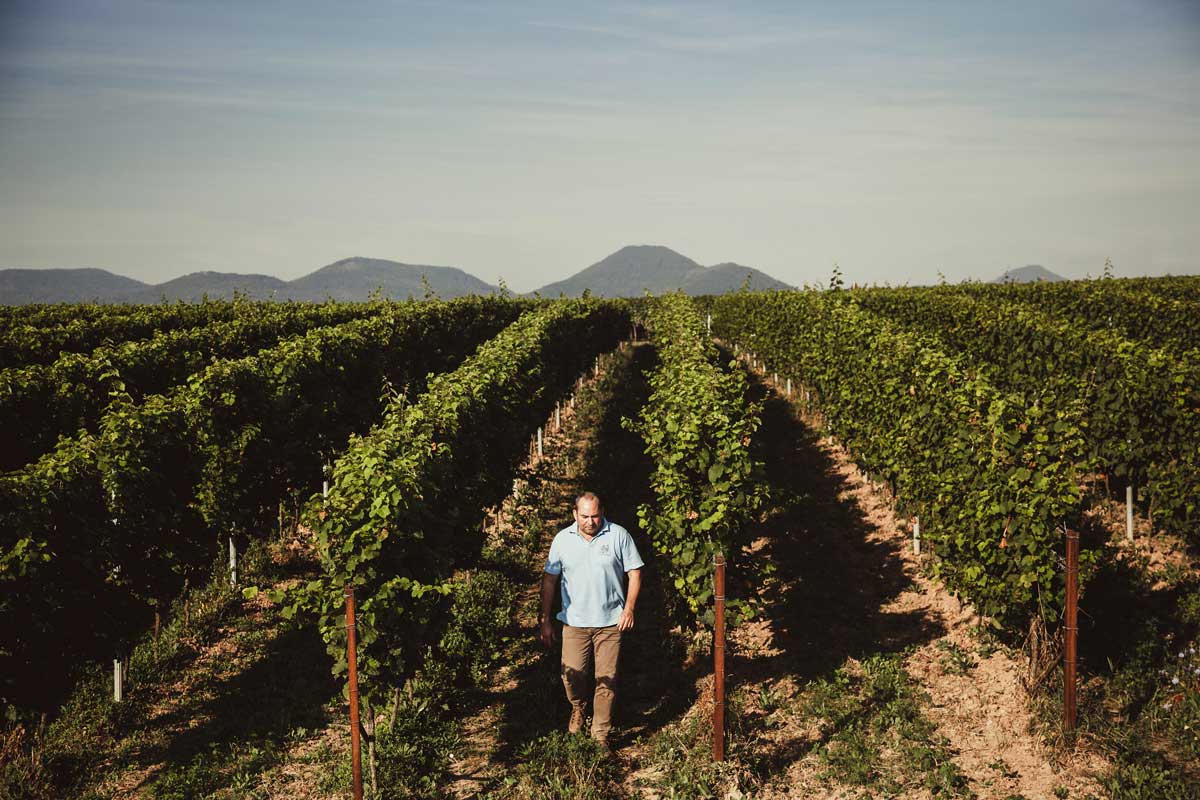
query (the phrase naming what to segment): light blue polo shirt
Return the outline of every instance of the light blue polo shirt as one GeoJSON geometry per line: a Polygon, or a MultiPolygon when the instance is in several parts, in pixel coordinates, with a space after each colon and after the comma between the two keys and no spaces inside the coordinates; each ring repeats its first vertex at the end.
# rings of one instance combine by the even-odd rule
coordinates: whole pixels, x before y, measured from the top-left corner
{"type": "Polygon", "coordinates": [[[574,523],[557,534],[552,543],[544,572],[562,576],[560,583],[562,610],[556,618],[573,627],[607,627],[617,624],[625,603],[625,572],[643,567],[643,563],[632,537],[625,528],[604,519],[595,537],[589,542],[585,540],[574,523]]]}

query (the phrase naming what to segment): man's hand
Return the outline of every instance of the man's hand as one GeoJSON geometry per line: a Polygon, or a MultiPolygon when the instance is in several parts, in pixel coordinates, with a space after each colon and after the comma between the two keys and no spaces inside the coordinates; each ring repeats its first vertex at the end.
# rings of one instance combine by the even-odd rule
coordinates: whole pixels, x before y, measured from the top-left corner
{"type": "Polygon", "coordinates": [[[627,571],[628,589],[624,607],[617,624],[618,631],[625,631],[634,628],[634,608],[640,593],[641,579],[641,567],[627,571]]]}
{"type": "Polygon", "coordinates": [[[540,596],[539,637],[543,645],[547,648],[551,647],[556,637],[556,632],[552,622],[551,614],[554,596],[558,587],[559,575],[543,572],[541,581],[540,596]]]}
{"type": "Polygon", "coordinates": [[[617,624],[618,631],[624,631],[632,629],[634,626],[634,613],[633,609],[626,607],[623,610],[617,624]]]}
{"type": "Polygon", "coordinates": [[[556,638],[556,632],[551,621],[544,618],[540,625],[540,639],[542,643],[546,648],[550,648],[556,638]]]}

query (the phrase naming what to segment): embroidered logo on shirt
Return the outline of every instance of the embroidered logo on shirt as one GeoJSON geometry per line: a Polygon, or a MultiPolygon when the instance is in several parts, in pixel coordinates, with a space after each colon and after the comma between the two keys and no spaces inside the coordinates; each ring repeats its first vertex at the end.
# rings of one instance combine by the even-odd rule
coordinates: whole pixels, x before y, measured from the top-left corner
{"type": "Polygon", "coordinates": [[[608,544],[602,544],[600,551],[600,555],[610,555],[610,548],[608,544]]]}

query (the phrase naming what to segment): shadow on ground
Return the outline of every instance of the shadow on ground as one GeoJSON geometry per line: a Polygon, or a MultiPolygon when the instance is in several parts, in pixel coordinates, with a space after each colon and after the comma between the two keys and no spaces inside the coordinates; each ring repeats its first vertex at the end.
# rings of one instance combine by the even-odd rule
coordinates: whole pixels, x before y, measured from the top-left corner
{"type": "MultiPolygon", "coordinates": [[[[764,655],[734,651],[728,669],[732,682],[760,682],[790,677],[800,686],[813,679],[830,677],[848,658],[861,659],[871,655],[895,653],[943,635],[945,627],[922,611],[892,612],[884,607],[913,584],[901,557],[902,538],[872,536],[878,530],[856,502],[851,486],[819,442],[819,434],[801,420],[794,406],[756,380],[753,391],[764,400],[763,423],[758,435],[772,500],[763,525],[747,538],[766,538],[757,548],[743,550],[742,560],[768,559],[778,570],[763,587],[746,587],[760,595],[777,654],[764,655]]],[[[799,743],[765,755],[766,762],[779,770],[803,754],[799,743]]]]}
{"type": "MultiPolygon", "coordinates": [[[[258,619],[244,614],[231,622],[239,629],[229,637],[237,643],[228,656],[217,655],[197,682],[187,689],[197,699],[185,698],[174,710],[154,719],[150,727],[172,729],[161,744],[153,743],[137,749],[127,762],[135,766],[166,765],[168,771],[185,768],[204,753],[211,753],[213,770],[206,770],[208,792],[227,787],[238,770],[221,767],[222,760],[232,767],[248,753],[254,773],[261,773],[280,761],[284,741],[296,728],[319,729],[328,724],[326,705],[338,691],[322,639],[312,626],[289,626],[272,638],[265,638],[282,623],[270,615],[258,619]]],[[[148,774],[146,782],[158,780],[163,773],[148,774]]]]}

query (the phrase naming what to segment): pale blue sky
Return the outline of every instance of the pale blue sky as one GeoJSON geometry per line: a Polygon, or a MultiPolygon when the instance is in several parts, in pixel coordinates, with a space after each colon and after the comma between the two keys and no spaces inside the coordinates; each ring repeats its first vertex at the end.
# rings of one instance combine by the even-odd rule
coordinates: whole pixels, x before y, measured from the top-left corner
{"type": "Polygon", "coordinates": [[[1099,273],[1110,256],[1119,275],[1200,273],[1200,2],[876,3],[247,2],[0,1],[0,267],[95,266],[154,283],[200,269],[269,273],[289,280],[351,254],[457,267],[523,291],[569,275],[626,244],[664,244],[705,264],[737,260],[796,284],[825,280],[836,260],[849,281],[911,283],[994,277],[1006,268],[1037,262],[1070,277],[1099,273]]]}

